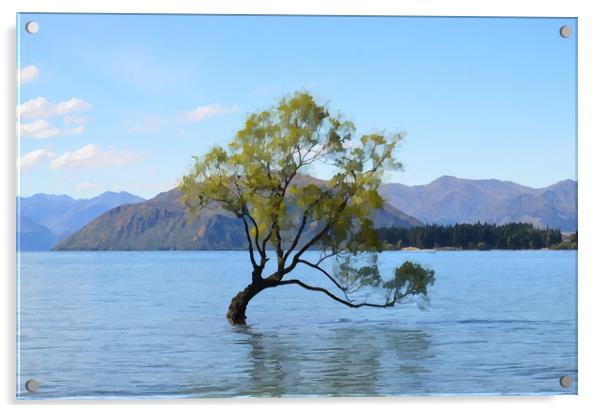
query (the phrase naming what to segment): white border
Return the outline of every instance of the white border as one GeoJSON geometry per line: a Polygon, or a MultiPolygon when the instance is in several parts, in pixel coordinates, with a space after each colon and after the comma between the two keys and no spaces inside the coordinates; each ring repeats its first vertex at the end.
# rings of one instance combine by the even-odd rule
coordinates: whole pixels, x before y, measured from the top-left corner
{"type": "Polygon", "coordinates": [[[0,65],[3,96],[0,105],[3,129],[2,144],[2,226],[4,235],[0,241],[3,265],[1,290],[2,314],[2,356],[0,382],[3,404],[11,411],[18,408],[22,411],[40,407],[49,412],[78,411],[83,408],[101,412],[108,407],[117,411],[139,408],[149,412],[161,412],[167,407],[192,411],[242,409],[256,412],[270,410],[304,411],[308,409],[327,409],[340,408],[346,411],[365,411],[373,407],[384,410],[473,412],[478,411],[505,412],[512,409],[549,412],[588,411],[602,405],[602,391],[598,389],[601,345],[600,326],[600,298],[602,273],[595,255],[601,232],[599,207],[601,196],[600,122],[602,65],[601,56],[602,23],[594,1],[523,1],[512,0],[489,2],[470,0],[445,1],[341,0],[300,1],[256,0],[189,1],[185,0],[130,2],[119,0],[90,0],[77,2],[64,0],[4,0],[0,2],[3,52],[0,65]],[[41,12],[200,13],[267,14],[434,15],[487,16],[558,16],[579,18],[579,143],[578,151],[579,203],[579,396],[537,397],[451,397],[411,398],[301,399],[275,400],[271,399],[118,401],[88,402],[84,401],[62,402],[15,402],[15,196],[16,192],[15,153],[15,15],[17,11],[41,12]]]}

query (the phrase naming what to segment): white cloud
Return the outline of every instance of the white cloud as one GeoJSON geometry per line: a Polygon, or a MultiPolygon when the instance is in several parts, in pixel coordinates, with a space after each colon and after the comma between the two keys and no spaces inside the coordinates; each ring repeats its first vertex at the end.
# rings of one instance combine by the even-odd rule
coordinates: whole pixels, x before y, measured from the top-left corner
{"type": "Polygon", "coordinates": [[[23,103],[17,107],[17,112],[21,118],[46,118],[58,116],[65,116],[72,113],[79,113],[84,112],[90,109],[91,105],[82,99],[74,97],[66,101],[60,102],[56,104],[49,101],[43,97],[39,97],[23,103]]]}
{"type": "Polygon", "coordinates": [[[114,165],[112,166],[126,165],[139,159],[140,155],[135,153],[123,152],[117,152],[111,149],[103,150],[98,145],[92,144],[88,144],[83,147],[73,151],[69,151],[54,159],[50,165],[50,169],[60,169],[83,168],[107,166],[114,165]]]}
{"type": "Polygon", "coordinates": [[[20,69],[19,70],[18,78],[19,84],[24,84],[29,83],[37,79],[38,78],[40,73],[38,68],[34,65],[30,65],[20,69]]]}
{"type": "Polygon", "coordinates": [[[91,105],[87,102],[82,99],[76,98],[71,98],[70,100],[61,102],[57,104],[54,109],[55,113],[59,116],[66,115],[70,113],[77,113],[84,112],[90,109],[91,105]]]}
{"type": "Polygon", "coordinates": [[[239,106],[235,105],[230,107],[225,107],[220,104],[212,104],[205,106],[200,106],[191,111],[184,114],[184,120],[188,122],[198,122],[206,118],[211,117],[218,115],[229,114],[235,112],[239,110],[239,106]]]}
{"type": "Polygon", "coordinates": [[[86,118],[79,116],[67,116],[63,118],[63,124],[71,127],[66,127],[62,129],[52,125],[48,121],[41,119],[36,120],[29,123],[21,124],[17,124],[19,131],[19,136],[37,139],[45,139],[64,134],[82,134],[85,130],[85,126],[86,118]]]}
{"type": "Polygon", "coordinates": [[[28,153],[20,158],[18,162],[19,166],[22,171],[29,169],[33,167],[38,163],[42,161],[51,159],[55,158],[55,154],[45,149],[38,149],[28,153]]]}
{"type": "Polygon", "coordinates": [[[18,125],[19,131],[19,136],[28,137],[36,139],[44,139],[52,137],[57,135],[61,132],[59,129],[53,126],[45,120],[36,120],[26,124],[22,124],[18,125]]]}
{"type": "Polygon", "coordinates": [[[76,191],[81,192],[90,190],[96,188],[96,185],[94,183],[86,182],[80,182],[76,187],[76,191]]]}

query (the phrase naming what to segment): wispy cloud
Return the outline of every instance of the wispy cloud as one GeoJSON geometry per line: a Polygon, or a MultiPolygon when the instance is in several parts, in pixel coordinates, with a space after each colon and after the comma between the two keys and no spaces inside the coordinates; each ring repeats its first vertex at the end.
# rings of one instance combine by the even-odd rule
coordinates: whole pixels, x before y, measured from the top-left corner
{"type": "Polygon", "coordinates": [[[24,171],[32,168],[41,161],[48,160],[55,158],[56,156],[55,154],[45,149],[37,149],[32,151],[21,157],[18,161],[18,165],[21,171],[24,171]]]}
{"type": "Polygon", "coordinates": [[[34,65],[30,65],[23,68],[19,69],[18,78],[19,84],[21,85],[29,83],[35,80],[39,77],[40,72],[38,68],[34,65]]]}
{"type": "Polygon", "coordinates": [[[19,136],[32,138],[37,139],[46,139],[60,134],[60,130],[52,125],[46,120],[36,120],[26,124],[18,124],[19,132],[19,136]]]}
{"type": "Polygon", "coordinates": [[[117,166],[129,164],[138,160],[141,158],[140,154],[128,152],[119,152],[109,148],[104,150],[99,146],[95,144],[89,144],[75,150],[66,152],[60,156],[51,161],[50,168],[55,170],[60,169],[86,168],[108,166],[117,166]]]}
{"type": "Polygon", "coordinates": [[[211,104],[204,106],[199,106],[193,110],[185,113],[184,116],[184,120],[188,122],[198,122],[206,118],[233,113],[239,110],[239,106],[237,105],[226,107],[220,104],[211,104]]]}
{"type": "Polygon", "coordinates": [[[45,139],[60,135],[71,134],[69,135],[82,134],[85,130],[86,118],[79,116],[67,116],[63,118],[63,125],[66,127],[60,128],[53,125],[49,122],[43,119],[39,119],[26,124],[17,124],[19,132],[19,136],[37,139],[45,139]]]}
{"type": "Polygon", "coordinates": [[[55,103],[49,101],[43,97],[39,97],[23,103],[17,107],[17,112],[21,118],[29,119],[34,118],[47,118],[59,116],[65,116],[74,113],[79,113],[87,111],[92,107],[89,103],[82,99],[74,97],[66,101],[55,103]]]}

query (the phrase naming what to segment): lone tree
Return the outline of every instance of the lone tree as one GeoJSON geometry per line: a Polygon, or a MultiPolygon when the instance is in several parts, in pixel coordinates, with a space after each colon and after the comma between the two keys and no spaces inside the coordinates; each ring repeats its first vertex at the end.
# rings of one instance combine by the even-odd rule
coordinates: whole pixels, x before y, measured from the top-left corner
{"type": "Polygon", "coordinates": [[[417,295],[426,296],[428,286],[434,282],[434,272],[408,261],[394,270],[394,274],[385,281],[381,276],[376,260],[380,245],[372,220],[375,212],[383,207],[384,201],[378,191],[384,170],[401,168],[401,164],[394,159],[393,152],[403,135],[366,134],[356,138],[354,125],[340,116],[331,114],[326,106],[318,105],[309,93],[298,92],[281,100],[275,107],[249,115],[244,125],[227,148],[215,147],[203,157],[195,157],[196,162],[190,173],[183,178],[180,187],[184,195],[184,201],[193,213],[203,208],[219,207],[233,213],[243,224],[251,267],[250,284],[232,299],[226,316],[233,324],[245,324],[247,304],[264,289],[288,285],[296,285],[305,289],[322,293],[336,301],[352,308],[365,307],[391,307],[406,297],[417,295]],[[302,268],[324,275],[332,289],[309,284],[298,278],[290,278],[302,268]],[[328,165],[334,171],[331,178],[325,181],[316,180],[303,173],[307,167],[319,163],[328,165]],[[381,302],[358,301],[354,294],[362,287],[383,292],[381,302]],[[276,259],[275,270],[265,271],[270,255],[276,259]],[[324,267],[326,263],[333,263],[331,272],[324,267]]]}

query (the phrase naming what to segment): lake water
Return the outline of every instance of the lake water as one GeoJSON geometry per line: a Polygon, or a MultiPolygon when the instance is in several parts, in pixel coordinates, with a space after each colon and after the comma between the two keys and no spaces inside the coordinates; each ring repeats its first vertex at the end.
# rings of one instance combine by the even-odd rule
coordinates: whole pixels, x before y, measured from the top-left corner
{"type": "MultiPolygon", "coordinates": [[[[311,292],[292,285],[264,291],[251,302],[247,314],[248,327],[231,326],[224,317],[231,297],[250,281],[248,255],[244,252],[21,252],[18,323],[17,398],[175,398],[267,396],[314,396],[494,394],[573,394],[577,393],[576,251],[460,251],[456,252],[386,252],[381,255],[383,274],[408,258],[434,268],[437,280],[430,290],[431,304],[425,312],[411,302],[389,309],[349,309],[316,292],[311,292]],[[41,384],[38,393],[25,392],[23,383],[32,377],[41,384]],[[570,375],[575,381],[567,390],[559,385],[560,375],[570,375]]],[[[319,285],[319,275],[309,273],[305,279],[319,285]]]]}

